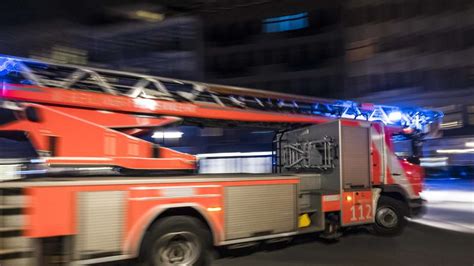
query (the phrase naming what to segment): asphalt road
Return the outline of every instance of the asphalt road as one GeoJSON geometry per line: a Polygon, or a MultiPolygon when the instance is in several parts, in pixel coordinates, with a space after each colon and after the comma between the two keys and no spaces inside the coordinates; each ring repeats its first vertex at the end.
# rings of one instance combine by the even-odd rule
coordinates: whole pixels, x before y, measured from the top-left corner
{"type": "Polygon", "coordinates": [[[417,224],[410,223],[402,235],[390,238],[374,236],[362,230],[349,233],[335,243],[328,243],[316,239],[311,235],[299,236],[291,243],[278,249],[268,249],[261,247],[254,250],[245,250],[244,255],[236,254],[228,254],[214,261],[214,266],[273,265],[365,265],[428,265],[432,266],[439,265],[459,265],[474,266],[474,234],[461,233],[439,229],[417,224]]]}

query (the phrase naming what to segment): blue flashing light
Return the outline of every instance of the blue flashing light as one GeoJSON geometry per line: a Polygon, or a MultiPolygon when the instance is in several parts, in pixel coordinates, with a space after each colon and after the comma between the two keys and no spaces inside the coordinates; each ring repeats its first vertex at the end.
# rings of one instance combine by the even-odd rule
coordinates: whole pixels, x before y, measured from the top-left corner
{"type": "Polygon", "coordinates": [[[393,122],[397,122],[401,120],[402,118],[402,113],[399,111],[395,111],[391,112],[388,116],[388,119],[393,122]]]}
{"type": "Polygon", "coordinates": [[[17,65],[15,61],[10,58],[6,57],[0,57],[0,76],[3,76],[7,75],[11,72],[17,71],[19,70],[17,65]]]}
{"type": "Polygon", "coordinates": [[[423,131],[428,125],[436,121],[438,121],[443,117],[443,113],[439,111],[413,107],[414,108],[402,108],[393,106],[360,104],[352,101],[336,101],[332,103],[315,103],[312,110],[313,114],[339,118],[353,119],[378,122],[381,122],[387,125],[398,126],[410,128],[423,131]],[[370,105],[370,109],[366,107],[370,105]]]}
{"type": "Polygon", "coordinates": [[[306,12],[290,15],[277,17],[269,18],[263,20],[263,31],[268,33],[277,32],[296,30],[308,27],[308,13],[306,12]]]}

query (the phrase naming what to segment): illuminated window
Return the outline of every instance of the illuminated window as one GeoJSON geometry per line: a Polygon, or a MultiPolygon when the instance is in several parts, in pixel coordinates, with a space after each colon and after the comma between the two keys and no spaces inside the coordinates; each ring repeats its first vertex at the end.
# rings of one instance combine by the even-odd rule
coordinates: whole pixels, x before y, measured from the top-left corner
{"type": "Polygon", "coordinates": [[[263,31],[268,33],[275,32],[279,32],[295,30],[302,29],[308,27],[308,12],[303,12],[305,13],[300,13],[292,15],[269,18],[263,20],[263,31]]]}
{"type": "Polygon", "coordinates": [[[452,113],[448,114],[445,114],[445,115],[441,124],[440,123],[440,128],[443,129],[452,129],[459,128],[463,127],[463,124],[462,113],[452,113]]]}

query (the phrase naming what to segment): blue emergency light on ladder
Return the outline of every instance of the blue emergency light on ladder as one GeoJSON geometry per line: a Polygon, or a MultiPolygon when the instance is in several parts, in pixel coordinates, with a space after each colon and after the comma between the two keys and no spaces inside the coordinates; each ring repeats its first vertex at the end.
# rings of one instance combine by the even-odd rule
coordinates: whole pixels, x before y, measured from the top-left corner
{"type": "Polygon", "coordinates": [[[336,101],[333,103],[316,103],[313,112],[314,114],[351,119],[382,122],[387,125],[409,127],[418,130],[423,130],[428,125],[438,121],[443,117],[443,113],[436,110],[427,109],[416,107],[400,107],[384,105],[365,104],[361,104],[351,101],[336,101]]]}
{"type": "MultiPolygon", "coordinates": [[[[360,104],[353,101],[333,100],[309,97],[217,85],[130,73],[79,66],[50,63],[29,59],[0,56],[0,76],[9,81],[8,76],[15,76],[15,80],[21,80],[19,83],[55,87],[59,84],[70,86],[93,74],[93,79],[87,79],[81,88],[88,87],[94,82],[106,93],[122,94],[118,88],[130,87],[130,91],[142,91],[144,84],[155,83],[155,95],[165,96],[172,100],[180,100],[184,99],[193,102],[199,97],[201,101],[207,101],[216,103],[222,106],[244,108],[255,108],[266,111],[273,111],[330,117],[380,122],[389,125],[405,127],[424,132],[430,124],[440,121],[443,115],[440,111],[416,107],[402,107],[368,104],[360,104]],[[137,80],[136,84],[131,86],[120,83],[120,77],[129,76],[137,80]],[[117,84],[112,84],[112,80],[117,80],[117,84]],[[184,91],[188,91],[191,86],[191,93],[184,91]],[[61,74],[55,75],[58,70],[61,74]],[[65,78],[63,73],[68,73],[65,78]]],[[[131,97],[129,93],[123,94],[131,97]]]]}

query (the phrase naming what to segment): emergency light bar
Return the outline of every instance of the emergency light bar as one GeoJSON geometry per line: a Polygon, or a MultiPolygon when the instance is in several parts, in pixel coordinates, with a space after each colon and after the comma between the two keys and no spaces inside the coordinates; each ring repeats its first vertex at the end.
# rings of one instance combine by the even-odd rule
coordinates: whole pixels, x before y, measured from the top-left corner
{"type": "Polygon", "coordinates": [[[351,101],[337,101],[333,103],[316,104],[313,113],[320,115],[326,115],[350,119],[382,122],[387,125],[407,127],[419,130],[423,130],[425,126],[438,121],[443,117],[443,113],[439,111],[415,107],[407,107],[403,108],[399,107],[383,105],[361,104],[351,101]]]}
{"type": "MultiPolygon", "coordinates": [[[[231,107],[245,109],[255,109],[263,111],[282,112],[329,117],[381,122],[387,125],[399,126],[425,132],[430,124],[440,121],[443,115],[440,111],[414,107],[400,107],[362,103],[362,104],[351,101],[333,100],[280,93],[209,84],[124,72],[70,65],[50,63],[28,59],[9,57],[0,57],[0,78],[4,79],[2,83],[21,84],[73,89],[77,88],[115,95],[120,95],[154,103],[153,99],[159,100],[197,102],[209,102],[225,107],[231,107]]],[[[2,85],[3,91],[7,88],[2,85]]]]}

